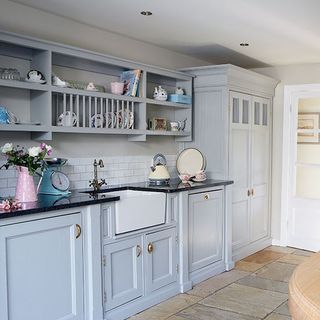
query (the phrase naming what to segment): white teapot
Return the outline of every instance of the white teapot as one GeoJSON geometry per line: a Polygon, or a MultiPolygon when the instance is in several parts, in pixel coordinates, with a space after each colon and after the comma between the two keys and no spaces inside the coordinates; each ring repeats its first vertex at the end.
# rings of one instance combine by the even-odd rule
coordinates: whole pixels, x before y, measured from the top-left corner
{"type": "Polygon", "coordinates": [[[159,86],[154,88],[154,91],[153,96],[155,100],[166,101],[168,97],[167,91],[164,89],[159,85],[159,86]]]}
{"type": "Polygon", "coordinates": [[[184,95],[184,89],[180,88],[182,87],[177,87],[175,90],[175,94],[182,95],[184,95]]]}

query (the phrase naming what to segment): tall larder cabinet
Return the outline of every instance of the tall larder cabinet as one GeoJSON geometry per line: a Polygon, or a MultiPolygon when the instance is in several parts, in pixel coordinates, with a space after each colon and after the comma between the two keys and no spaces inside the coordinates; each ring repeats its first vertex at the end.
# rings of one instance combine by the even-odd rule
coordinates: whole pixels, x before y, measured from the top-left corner
{"type": "Polygon", "coordinates": [[[195,75],[194,82],[194,95],[193,142],[183,143],[182,147],[196,147],[205,154],[207,164],[206,171],[211,178],[230,179],[234,181],[232,196],[232,239],[233,259],[236,261],[257,251],[271,244],[270,213],[271,194],[270,190],[271,184],[272,100],[277,81],[257,73],[228,64],[222,65],[192,68],[187,69],[188,73],[195,75]]]}

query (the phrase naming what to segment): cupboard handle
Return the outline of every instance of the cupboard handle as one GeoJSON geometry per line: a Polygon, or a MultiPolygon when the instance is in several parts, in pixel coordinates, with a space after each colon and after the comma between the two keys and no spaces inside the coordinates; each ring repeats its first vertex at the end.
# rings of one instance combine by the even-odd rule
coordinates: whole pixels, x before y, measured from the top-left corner
{"type": "Polygon", "coordinates": [[[249,198],[251,194],[251,191],[248,189],[247,194],[249,198]]]}
{"type": "Polygon", "coordinates": [[[251,195],[254,196],[254,189],[251,190],[251,195]]]}
{"type": "Polygon", "coordinates": [[[142,250],[141,251],[141,247],[142,246],[138,245],[136,247],[136,254],[138,258],[141,254],[142,250]]]}
{"type": "Polygon", "coordinates": [[[149,254],[151,254],[152,253],[154,248],[152,243],[149,243],[147,249],[149,254]]]}
{"type": "Polygon", "coordinates": [[[78,239],[80,237],[81,233],[81,226],[78,224],[76,224],[76,229],[77,233],[76,234],[76,239],[78,239]]]}
{"type": "Polygon", "coordinates": [[[205,194],[204,197],[205,200],[208,200],[209,199],[209,195],[207,194],[205,194]]]}

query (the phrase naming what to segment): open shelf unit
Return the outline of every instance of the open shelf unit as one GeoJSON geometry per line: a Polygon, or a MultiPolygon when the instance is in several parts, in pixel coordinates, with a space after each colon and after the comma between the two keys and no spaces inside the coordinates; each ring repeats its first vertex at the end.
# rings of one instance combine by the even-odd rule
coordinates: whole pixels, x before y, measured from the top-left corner
{"type": "Polygon", "coordinates": [[[160,85],[167,90],[168,94],[174,93],[176,87],[182,87],[187,95],[192,95],[192,76],[182,72],[160,68],[113,57],[65,45],[49,42],[5,32],[0,32],[0,67],[18,69],[23,79],[30,69],[40,70],[48,82],[43,85],[24,81],[4,80],[0,79],[0,105],[6,106],[13,113],[24,123],[40,123],[40,125],[20,124],[0,125],[0,132],[9,131],[30,132],[33,139],[51,140],[55,132],[63,133],[106,134],[127,135],[129,140],[136,141],[145,141],[148,136],[172,136],[178,141],[191,141],[192,133],[192,104],[183,104],[166,101],[158,101],[153,99],[153,88],[160,85]],[[134,69],[142,70],[139,87],[139,96],[135,97],[112,94],[110,86],[112,81],[118,81],[122,72],[134,69]],[[57,75],[60,79],[85,83],[92,82],[96,85],[104,87],[105,92],[97,92],[85,90],[59,87],[52,85],[51,80],[53,74],[57,75]],[[148,129],[149,119],[162,118],[167,119],[167,131],[152,130],[148,129]],[[185,131],[170,131],[170,121],[181,121],[187,118],[185,131]],[[70,120],[65,118],[61,120],[60,114],[70,114],[70,120]]]}

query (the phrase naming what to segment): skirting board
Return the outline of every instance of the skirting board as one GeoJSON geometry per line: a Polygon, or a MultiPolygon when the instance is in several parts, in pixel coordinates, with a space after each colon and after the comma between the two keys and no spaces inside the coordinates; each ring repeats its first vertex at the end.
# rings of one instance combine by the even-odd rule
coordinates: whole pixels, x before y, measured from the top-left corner
{"type": "Polygon", "coordinates": [[[220,263],[208,266],[192,272],[191,274],[190,272],[190,280],[192,281],[193,285],[208,279],[209,278],[222,273],[222,272],[226,271],[224,262],[220,262],[220,263]]]}
{"type": "Polygon", "coordinates": [[[178,294],[180,289],[177,283],[173,283],[175,284],[160,289],[151,294],[147,296],[136,299],[115,309],[108,311],[104,316],[104,320],[122,320],[134,315],[138,313],[159,303],[178,294]]]}
{"type": "Polygon", "coordinates": [[[267,239],[260,240],[242,248],[237,250],[238,251],[233,252],[233,261],[238,261],[267,247],[271,245],[272,244],[272,240],[271,238],[267,238],[267,239]]]}

